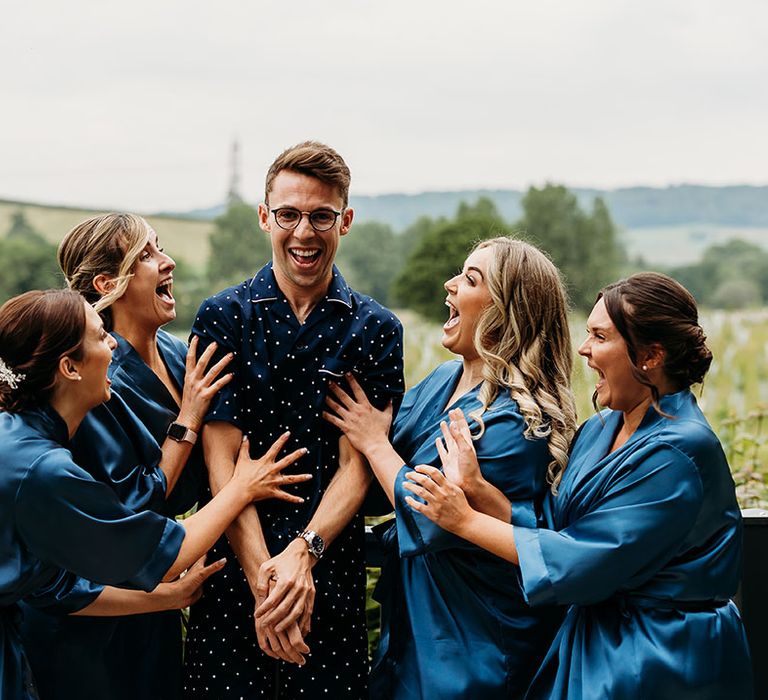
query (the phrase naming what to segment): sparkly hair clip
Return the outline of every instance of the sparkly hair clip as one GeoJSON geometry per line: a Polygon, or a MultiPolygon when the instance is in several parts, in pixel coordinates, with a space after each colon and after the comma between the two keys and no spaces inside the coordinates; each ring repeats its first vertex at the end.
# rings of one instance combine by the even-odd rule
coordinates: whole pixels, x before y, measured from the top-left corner
{"type": "Polygon", "coordinates": [[[26,375],[23,373],[13,371],[5,362],[1,357],[0,359],[0,382],[7,384],[11,389],[16,390],[21,382],[25,379],[26,375]]]}

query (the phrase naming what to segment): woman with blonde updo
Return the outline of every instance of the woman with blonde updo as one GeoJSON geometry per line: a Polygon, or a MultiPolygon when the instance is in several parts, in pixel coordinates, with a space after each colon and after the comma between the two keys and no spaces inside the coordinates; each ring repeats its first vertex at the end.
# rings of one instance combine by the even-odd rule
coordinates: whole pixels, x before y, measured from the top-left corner
{"type": "Polygon", "coordinates": [[[465,479],[457,470],[445,474],[463,488],[474,505],[496,517],[508,517],[510,501],[516,523],[536,526],[544,493],[559,484],[576,422],[569,382],[572,361],[564,286],[554,265],[534,246],[501,236],[479,243],[467,258],[460,274],[445,282],[449,317],[443,328],[442,344],[460,358],[442,365],[406,394],[389,438],[390,414],[373,409],[352,377],[347,377],[352,395],[335,386],[327,419],[339,427],[365,456],[396,510],[396,520],[383,536],[389,552],[378,590],[382,599],[382,635],[371,678],[372,698],[464,700],[468,698],[518,698],[524,691],[550,643],[562,614],[557,608],[534,612],[527,607],[513,567],[502,559],[456,537],[413,510],[405,503],[407,476],[417,464],[440,465],[440,438],[447,435],[447,422],[463,411],[471,417],[470,427],[481,467],[476,479],[465,479]],[[501,508],[489,499],[489,490],[502,494],[501,508]]]}
{"type": "MultiPolygon", "coordinates": [[[[88,413],[71,444],[75,460],[95,478],[111,487],[123,504],[135,511],[151,510],[171,518],[190,510],[198,499],[207,474],[197,436],[212,397],[232,376],[223,373],[232,356],[206,367],[216,348],[212,343],[196,362],[195,339],[188,349],[185,343],[161,329],[176,317],[173,283],[174,260],[161,249],[156,231],[140,216],[123,213],[110,213],[88,219],[72,229],[59,245],[59,263],[69,287],[82,295],[100,315],[116,346],[109,369],[112,400],[88,413]]],[[[139,697],[168,700],[179,697],[182,656],[181,616],[176,609],[163,612],[106,619],[36,616],[31,611],[25,628],[32,665],[38,679],[42,700],[61,698],[128,700],[139,697]]],[[[296,499],[280,489],[276,479],[271,485],[270,497],[296,499]]]]}

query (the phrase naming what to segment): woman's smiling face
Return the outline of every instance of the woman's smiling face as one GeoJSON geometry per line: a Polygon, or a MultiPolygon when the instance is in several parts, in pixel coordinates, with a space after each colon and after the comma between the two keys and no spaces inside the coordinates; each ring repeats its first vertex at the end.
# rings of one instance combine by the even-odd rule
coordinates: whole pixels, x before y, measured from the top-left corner
{"type": "Polygon", "coordinates": [[[172,292],[175,261],[160,248],[157,233],[150,228],[147,237],[146,243],[136,260],[131,271],[132,275],[124,294],[112,304],[113,310],[117,313],[127,312],[134,321],[140,321],[149,328],[153,330],[176,319],[175,301],[172,292]]]}
{"type": "Polygon", "coordinates": [[[649,389],[635,378],[626,343],[608,314],[604,301],[600,299],[595,305],[587,321],[587,337],[577,351],[587,359],[587,365],[598,373],[598,381],[595,387],[598,405],[628,413],[651,395],[649,389]]]}
{"type": "Polygon", "coordinates": [[[449,311],[449,318],[443,327],[442,345],[450,351],[468,360],[476,359],[478,354],[474,344],[474,334],[479,319],[483,311],[491,302],[491,297],[486,280],[489,261],[494,253],[494,247],[490,246],[473,251],[466,260],[461,273],[446,282],[444,286],[448,294],[446,301],[449,311]]]}

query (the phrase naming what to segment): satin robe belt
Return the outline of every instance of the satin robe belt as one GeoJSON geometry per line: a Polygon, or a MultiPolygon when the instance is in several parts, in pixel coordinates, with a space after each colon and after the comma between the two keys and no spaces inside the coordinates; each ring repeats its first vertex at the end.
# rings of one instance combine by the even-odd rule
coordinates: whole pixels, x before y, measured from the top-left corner
{"type": "Polygon", "coordinates": [[[618,594],[596,606],[616,606],[624,613],[628,613],[630,608],[665,610],[677,610],[683,612],[710,612],[729,604],[730,600],[707,600],[693,601],[685,600],[663,599],[627,594],[618,594]]]}

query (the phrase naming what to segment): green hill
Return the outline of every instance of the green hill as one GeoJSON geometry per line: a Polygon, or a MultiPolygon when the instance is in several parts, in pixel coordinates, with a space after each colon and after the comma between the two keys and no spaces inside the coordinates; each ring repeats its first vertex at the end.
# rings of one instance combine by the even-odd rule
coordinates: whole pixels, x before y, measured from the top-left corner
{"type": "MultiPolygon", "coordinates": [[[[211,221],[194,220],[162,215],[147,215],[147,219],[157,232],[162,244],[173,257],[181,259],[198,269],[203,269],[209,254],[208,239],[213,227],[211,221]]],[[[5,236],[10,227],[12,218],[15,213],[21,211],[30,225],[52,243],[57,244],[73,226],[89,217],[103,212],[94,210],[35,204],[31,203],[0,200],[0,236],[5,236]]]]}

